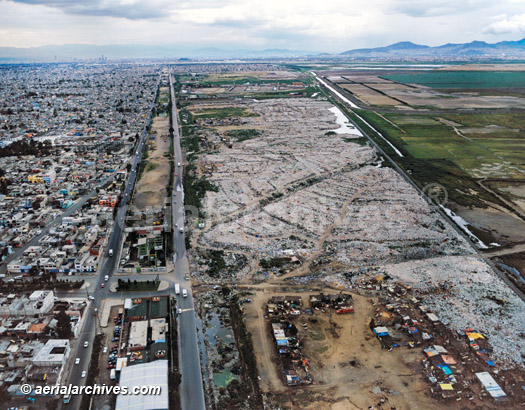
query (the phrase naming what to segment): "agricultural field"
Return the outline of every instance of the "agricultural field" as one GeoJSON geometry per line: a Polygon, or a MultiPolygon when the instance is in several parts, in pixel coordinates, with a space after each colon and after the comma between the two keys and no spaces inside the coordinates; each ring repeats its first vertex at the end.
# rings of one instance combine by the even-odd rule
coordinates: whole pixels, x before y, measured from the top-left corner
{"type": "Polygon", "coordinates": [[[401,103],[389,97],[379,93],[371,88],[361,84],[341,84],[341,87],[351,92],[358,98],[363,102],[367,102],[373,105],[382,106],[396,106],[401,103]]]}
{"type": "Polygon", "coordinates": [[[374,136],[374,132],[361,120],[365,120],[390,141],[403,154],[401,158],[393,152],[396,160],[421,188],[433,183],[440,183],[447,191],[448,207],[467,220],[484,244],[512,245],[524,241],[525,216],[523,184],[525,173],[525,120],[519,109],[525,108],[525,101],[521,92],[525,83],[525,71],[446,71],[442,70],[394,72],[385,70],[370,73],[341,71],[322,73],[343,90],[348,90],[364,109],[348,114],[374,136]],[[391,98],[403,103],[388,107],[380,107],[379,99],[374,99],[374,89],[385,98],[391,98]]]}
{"type": "Polygon", "coordinates": [[[388,74],[381,77],[397,82],[407,84],[417,84],[433,88],[448,89],[479,89],[484,88],[488,89],[493,88],[525,88],[525,72],[520,72],[496,71],[451,71],[437,70],[421,72],[414,72],[403,74],[388,74]]]}
{"type": "Polygon", "coordinates": [[[271,70],[267,71],[244,71],[228,73],[209,73],[196,75],[178,74],[183,99],[189,98],[208,99],[212,97],[231,98],[235,97],[264,99],[282,97],[310,96],[319,91],[308,74],[298,71],[271,70]]]}

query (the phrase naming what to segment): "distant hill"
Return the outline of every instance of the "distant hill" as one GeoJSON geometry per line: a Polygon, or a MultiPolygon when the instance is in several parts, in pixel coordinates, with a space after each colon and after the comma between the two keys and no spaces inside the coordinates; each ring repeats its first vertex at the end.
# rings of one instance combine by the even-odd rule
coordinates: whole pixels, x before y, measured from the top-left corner
{"type": "Polygon", "coordinates": [[[525,57],[525,38],[518,41],[504,41],[492,44],[481,41],[473,41],[469,43],[455,44],[451,43],[439,46],[433,47],[415,44],[408,41],[396,43],[385,47],[357,49],[346,51],[340,54],[344,56],[361,57],[415,57],[462,58],[481,57],[498,58],[525,57]]]}

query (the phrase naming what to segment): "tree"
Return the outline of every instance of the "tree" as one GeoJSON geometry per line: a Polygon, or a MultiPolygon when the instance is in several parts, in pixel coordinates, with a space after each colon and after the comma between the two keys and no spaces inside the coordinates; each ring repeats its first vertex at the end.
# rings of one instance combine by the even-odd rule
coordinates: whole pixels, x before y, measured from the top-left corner
{"type": "Polygon", "coordinates": [[[57,326],[56,331],[59,338],[64,339],[69,339],[72,337],[72,333],[71,329],[70,320],[69,316],[67,315],[65,311],[60,311],[55,317],[57,321],[57,326]]]}
{"type": "Polygon", "coordinates": [[[42,199],[38,198],[32,203],[32,207],[34,210],[38,210],[40,208],[40,204],[41,200],[42,199]]]}

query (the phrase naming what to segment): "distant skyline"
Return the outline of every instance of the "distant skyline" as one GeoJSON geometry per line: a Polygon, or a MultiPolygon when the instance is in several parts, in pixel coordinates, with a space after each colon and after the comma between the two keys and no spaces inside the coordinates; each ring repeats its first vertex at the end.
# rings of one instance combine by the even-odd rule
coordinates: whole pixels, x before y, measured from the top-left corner
{"type": "Polygon", "coordinates": [[[164,45],[176,46],[182,49],[212,47],[227,49],[260,49],[274,48],[337,53],[356,48],[383,46],[405,40],[433,46],[450,42],[457,43],[479,40],[493,43],[504,40],[517,40],[525,37],[525,17],[522,0],[505,0],[497,2],[486,0],[433,0],[371,0],[367,1],[347,0],[302,1],[296,0],[269,0],[263,1],[235,0],[0,0],[0,46],[29,47],[78,43],[102,45],[113,44],[164,45]]]}

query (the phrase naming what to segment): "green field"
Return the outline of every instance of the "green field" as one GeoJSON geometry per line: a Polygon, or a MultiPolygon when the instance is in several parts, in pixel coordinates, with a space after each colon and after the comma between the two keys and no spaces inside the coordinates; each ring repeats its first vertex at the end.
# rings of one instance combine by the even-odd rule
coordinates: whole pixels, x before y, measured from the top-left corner
{"type": "MultiPolygon", "coordinates": [[[[437,182],[447,187],[450,199],[461,205],[470,206],[483,206],[482,200],[498,202],[491,194],[481,191],[475,180],[484,177],[510,180],[523,177],[525,173],[525,132],[525,119],[517,114],[493,114],[489,115],[477,114],[466,115],[450,114],[433,115],[425,114],[384,114],[385,119],[370,110],[358,113],[386,137],[406,156],[400,159],[388,145],[379,138],[374,138],[405,170],[409,170],[413,178],[421,187],[433,182],[437,182]],[[460,135],[451,126],[441,123],[441,118],[455,123],[460,135]]],[[[375,134],[355,117],[354,118],[371,136],[375,134]]]]}
{"type": "Polygon", "coordinates": [[[415,72],[404,74],[394,74],[382,75],[381,78],[387,79],[406,84],[417,84],[435,88],[458,89],[478,89],[525,88],[525,72],[505,72],[489,71],[485,72],[479,71],[436,71],[415,72]]]}

